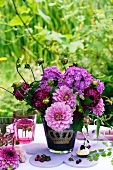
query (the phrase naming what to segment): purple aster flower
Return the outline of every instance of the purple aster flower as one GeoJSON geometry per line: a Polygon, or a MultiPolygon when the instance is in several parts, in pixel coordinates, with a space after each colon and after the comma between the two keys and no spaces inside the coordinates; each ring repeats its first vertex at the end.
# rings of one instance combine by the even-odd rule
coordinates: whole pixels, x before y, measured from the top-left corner
{"type": "Polygon", "coordinates": [[[77,102],[76,104],[76,96],[72,91],[71,89],[64,85],[65,86],[61,86],[58,90],[57,88],[54,94],[53,92],[53,98],[55,102],[65,102],[63,103],[68,104],[72,109],[75,105],[76,107],[77,102]]]}
{"type": "Polygon", "coordinates": [[[98,79],[92,79],[95,81],[96,80],[97,82],[97,87],[96,87],[98,92],[99,92],[101,95],[104,90],[104,83],[99,80],[98,79]]]}
{"type": "Polygon", "coordinates": [[[47,87],[43,86],[41,87],[39,87],[35,92],[33,95],[32,99],[32,103],[36,108],[40,110],[40,109],[44,109],[48,107],[47,106],[48,102],[47,104],[43,101],[46,99],[48,99],[49,101],[50,95],[50,86],[45,86],[47,87]]]}
{"type": "Polygon", "coordinates": [[[83,67],[71,66],[68,68],[67,68],[63,76],[62,82],[59,84],[64,85],[65,85],[69,87],[70,88],[74,88],[74,90],[78,91],[80,93],[84,92],[84,89],[88,88],[90,85],[92,78],[91,74],[84,68],[83,67]]]}
{"type": "Polygon", "coordinates": [[[62,74],[58,69],[56,66],[51,66],[53,67],[48,67],[44,69],[44,73],[42,75],[41,84],[48,85],[57,85],[59,80],[62,76],[62,74]]]}
{"type": "Polygon", "coordinates": [[[19,165],[19,159],[18,155],[15,150],[14,150],[9,146],[2,146],[4,147],[0,147],[0,168],[1,170],[6,168],[10,166],[12,166],[13,169],[16,169],[19,165]]]}
{"type": "MultiPolygon", "coordinates": [[[[89,104],[86,104],[87,106],[92,107],[96,106],[98,103],[100,99],[100,93],[96,90],[98,89],[90,87],[86,89],[85,88],[84,95],[84,96],[88,97],[93,101],[89,104]]],[[[84,104],[83,103],[83,105],[84,105],[84,104]]]]}
{"type": "Polygon", "coordinates": [[[98,103],[95,107],[92,108],[92,112],[93,112],[95,116],[101,116],[105,110],[104,107],[104,103],[102,98],[101,97],[98,103]]]}
{"type": "Polygon", "coordinates": [[[26,92],[29,87],[29,84],[28,84],[24,82],[22,83],[18,84],[20,85],[17,84],[17,86],[14,86],[14,90],[13,93],[16,98],[16,99],[21,101],[24,100],[25,96],[26,96],[26,92]]]}
{"type": "Polygon", "coordinates": [[[65,129],[70,127],[70,124],[72,124],[73,117],[73,113],[69,105],[67,105],[63,102],[55,102],[55,103],[51,105],[51,106],[47,108],[45,118],[46,121],[48,126],[54,130],[57,131],[63,131],[65,129]]]}

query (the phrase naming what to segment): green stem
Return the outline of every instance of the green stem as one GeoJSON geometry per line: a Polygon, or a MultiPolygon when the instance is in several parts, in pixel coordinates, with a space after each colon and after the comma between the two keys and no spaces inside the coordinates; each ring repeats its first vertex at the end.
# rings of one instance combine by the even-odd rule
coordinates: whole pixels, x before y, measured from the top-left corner
{"type": "Polygon", "coordinates": [[[34,81],[35,81],[35,77],[32,69],[30,66],[30,70],[31,70],[34,81]]]}
{"type": "Polygon", "coordinates": [[[44,68],[42,63],[41,66],[43,72],[44,74],[44,68]]]}
{"type": "Polygon", "coordinates": [[[16,63],[16,69],[18,73],[25,83],[27,84],[27,83],[23,77],[20,73],[17,65],[19,58],[16,63]]]}
{"type": "Polygon", "coordinates": [[[13,95],[13,93],[6,89],[2,87],[0,87],[2,89],[8,92],[13,95]]]}

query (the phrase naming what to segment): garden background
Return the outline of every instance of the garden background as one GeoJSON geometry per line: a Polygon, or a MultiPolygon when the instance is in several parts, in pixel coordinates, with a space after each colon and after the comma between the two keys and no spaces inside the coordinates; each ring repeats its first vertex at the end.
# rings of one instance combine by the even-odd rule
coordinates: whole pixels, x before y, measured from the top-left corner
{"type": "MultiPolygon", "coordinates": [[[[61,63],[61,58],[68,58],[69,64],[68,62],[67,66],[72,63],[76,63],[81,66],[83,66],[88,69],[93,76],[105,82],[105,90],[103,95],[108,97],[113,101],[113,0],[44,0],[0,0],[0,86],[1,86],[12,92],[13,88],[11,87],[14,82],[21,81],[21,78],[18,74],[15,67],[17,59],[20,58],[22,63],[30,63],[31,66],[37,79],[40,79],[41,69],[37,62],[40,57],[44,59],[44,67],[53,65],[57,65],[62,71],[64,68],[61,63]]],[[[11,116],[14,109],[23,108],[28,108],[24,102],[17,101],[11,94],[7,92],[0,88],[0,116],[4,115],[11,116]]],[[[113,106],[108,106],[105,111],[107,120],[113,126],[113,106]]],[[[29,70],[24,69],[22,64],[20,71],[26,80],[26,81],[31,82],[32,80],[32,76],[29,70]]],[[[40,121],[40,116],[37,120],[40,121]]]]}

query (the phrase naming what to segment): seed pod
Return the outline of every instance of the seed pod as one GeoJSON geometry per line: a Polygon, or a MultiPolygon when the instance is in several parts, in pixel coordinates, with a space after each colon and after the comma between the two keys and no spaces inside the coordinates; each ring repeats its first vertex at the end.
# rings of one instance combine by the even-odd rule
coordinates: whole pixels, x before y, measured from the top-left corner
{"type": "Polygon", "coordinates": [[[65,64],[64,65],[68,63],[68,60],[65,56],[65,58],[63,58],[61,62],[63,63],[61,64],[65,64]]]}
{"type": "Polygon", "coordinates": [[[39,58],[37,62],[38,62],[38,63],[40,66],[43,62],[44,64],[44,62],[43,58],[39,58]]]}

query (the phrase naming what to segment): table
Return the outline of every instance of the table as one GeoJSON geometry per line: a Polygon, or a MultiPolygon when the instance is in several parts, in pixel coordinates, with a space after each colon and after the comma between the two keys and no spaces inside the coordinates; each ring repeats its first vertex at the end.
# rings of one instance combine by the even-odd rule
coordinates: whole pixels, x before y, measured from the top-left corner
{"type": "MultiPolygon", "coordinates": [[[[110,169],[108,170],[113,170],[113,165],[111,165],[111,158],[107,158],[106,156],[106,158],[100,157],[99,160],[98,164],[89,168],[77,168],[69,166],[65,164],[64,163],[59,166],[53,167],[54,168],[50,168],[48,169],[51,170],[64,170],[62,169],[69,170],[67,169],[72,170],[76,170],[74,169],[80,170],[78,169],[83,170],[87,169],[92,170],[101,170],[99,169],[105,170],[110,169]]],[[[37,124],[36,127],[35,138],[34,143],[46,143],[45,135],[44,132],[43,125],[41,124],[37,124]]],[[[41,168],[33,166],[29,163],[29,158],[33,155],[28,155],[27,153],[26,158],[26,162],[24,163],[20,163],[19,168],[18,166],[17,170],[47,170],[48,168],[41,168]]]]}

